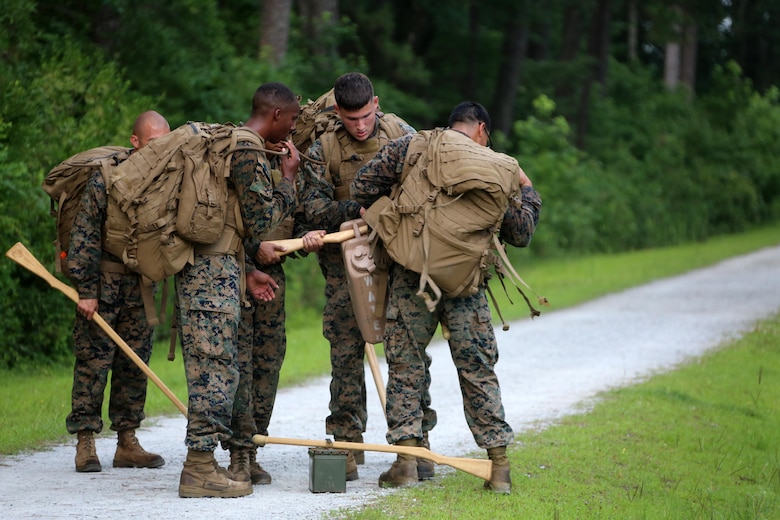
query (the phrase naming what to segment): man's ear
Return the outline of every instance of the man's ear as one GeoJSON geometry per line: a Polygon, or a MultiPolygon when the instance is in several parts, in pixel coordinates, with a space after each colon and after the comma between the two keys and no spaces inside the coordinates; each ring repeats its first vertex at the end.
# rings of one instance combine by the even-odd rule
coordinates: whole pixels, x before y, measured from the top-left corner
{"type": "Polygon", "coordinates": [[[140,148],[140,142],[137,136],[135,135],[131,135],[130,140],[132,147],[136,149],[136,150],[140,148]]]}
{"type": "Polygon", "coordinates": [[[281,116],[281,112],[282,112],[280,108],[275,108],[273,114],[273,119],[276,121],[280,120],[281,116]]]}

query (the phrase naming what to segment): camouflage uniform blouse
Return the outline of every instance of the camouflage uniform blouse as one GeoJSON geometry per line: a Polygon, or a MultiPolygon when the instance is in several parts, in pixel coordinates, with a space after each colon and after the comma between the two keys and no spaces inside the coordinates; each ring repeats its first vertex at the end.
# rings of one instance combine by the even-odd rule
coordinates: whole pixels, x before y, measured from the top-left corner
{"type": "MultiPolygon", "coordinates": [[[[341,224],[346,221],[359,218],[359,212],[362,205],[354,200],[336,200],[334,186],[326,174],[327,164],[318,164],[306,161],[303,167],[305,191],[301,198],[304,205],[306,221],[310,229],[324,229],[329,232],[338,231],[341,224]]],[[[321,139],[316,139],[306,153],[310,158],[320,161],[325,161],[321,139]]],[[[415,132],[414,128],[407,124],[398,122],[404,132],[411,134],[415,132]]],[[[380,125],[377,117],[375,128],[374,137],[380,130],[380,125]]],[[[341,132],[347,132],[341,127],[336,131],[341,132]]]]}
{"type": "MultiPolygon", "coordinates": [[[[231,181],[237,192],[245,230],[245,243],[247,255],[254,259],[260,244],[259,237],[278,226],[284,219],[293,214],[296,206],[295,187],[293,183],[283,179],[274,189],[271,174],[271,166],[268,158],[264,153],[252,150],[234,152],[231,164],[231,181]]],[[[251,146],[249,142],[241,142],[238,146],[251,146]]]]}
{"type": "Polygon", "coordinates": [[[67,259],[72,278],[78,289],[79,297],[83,299],[97,299],[99,295],[101,270],[100,265],[102,259],[122,264],[122,260],[107,252],[102,250],[102,234],[108,202],[108,198],[102,173],[97,171],[89,178],[82,197],[82,208],[76,215],[71,232],[67,259]]]}

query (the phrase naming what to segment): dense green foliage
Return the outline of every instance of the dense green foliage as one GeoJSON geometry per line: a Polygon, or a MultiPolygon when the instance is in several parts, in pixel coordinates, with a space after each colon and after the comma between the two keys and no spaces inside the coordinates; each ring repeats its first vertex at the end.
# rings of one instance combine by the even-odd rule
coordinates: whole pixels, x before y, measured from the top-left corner
{"type": "MultiPolygon", "coordinates": [[[[48,199],[39,186],[47,170],[71,154],[101,144],[126,144],[134,116],[144,109],[158,109],[176,126],[190,120],[239,122],[248,116],[250,95],[260,82],[284,81],[305,98],[316,98],[341,72],[358,69],[371,75],[384,110],[396,112],[419,128],[445,124],[451,106],[467,97],[493,107],[507,63],[510,35],[526,34],[521,72],[511,108],[492,116],[510,116],[511,131],[493,133],[494,146],[516,156],[541,192],[545,201],[541,225],[531,249],[532,255],[547,256],[587,252],[612,252],[693,241],[778,220],[780,209],[780,160],[774,151],[780,130],[777,58],[779,36],[769,29],[779,13],[772,1],[738,2],[687,0],[678,2],[689,18],[674,18],[663,0],[640,2],[637,53],[633,58],[627,47],[629,1],[557,0],[543,4],[505,0],[442,3],[423,0],[396,2],[341,2],[338,19],[309,20],[297,5],[289,19],[289,47],[281,64],[274,65],[257,43],[262,2],[198,0],[140,1],[6,0],[0,10],[0,162],[2,174],[0,246],[4,251],[20,240],[53,269],[54,220],[48,216],[48,199]],[[699,33],[696,91],[666,89],[662,80],[664,45],[673,26],[694,20],[699,33]],[[613,23],[597,31],[596,16],[604,4],[613,23]],[[604,61],[593,49],[598,36],[609,43],[604,61]]],[[[0,351],[0,367],[67,358],[73,308],[25,270],[0,261],[0,301],[5,309],[0,331],[8,346],[0,351]]],[[[321,280],[313,258],[288,262],[291,315],[313,317],[322,309],[321,280]]]]}

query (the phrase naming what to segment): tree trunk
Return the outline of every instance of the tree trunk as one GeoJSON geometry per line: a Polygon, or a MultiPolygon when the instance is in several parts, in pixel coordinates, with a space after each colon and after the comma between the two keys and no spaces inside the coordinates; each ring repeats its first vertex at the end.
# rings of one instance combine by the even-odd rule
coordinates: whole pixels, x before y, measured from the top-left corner
{"type": "Polygon", "coordinates": [[[297,4],[299,12],[303,21],[303,29],[307,42],[314,44],[311,51],[318,54],[326,54],[330,50],[321,48],[321,46],[316,43],[321,41],[321,37],[324,29],[328,26],[335,24],[339,18],[339,5],[338,0],[299,0],[297,4]]]}
{"type": "Polygon", "coordinates": [[[262,7],[259,48],[260,56],[271,60],[271,62],[278,65],[283,62],[286,55],[288,46],[292,0],[263,0],[262,7]]]}
{"type": "Polygon", "coordinates": [[[680,78],[680,68],[681,50],[679,42],[674,41],[670,42],[667,42],[665,48],[664,71],[664,83],[668,90],[673,90],[678,86],[680,78]]]}
{"type": "MultiPolygon", "coordinates": [[[[565,62],[570,62],[574,60],[579,53],[580,44],[582,36],[582,31],[585,6],[578,3],[568,5],[564,8],[562,34],[562,46],[560,56],[560,61],[565,62]]],[[[565,80],[556,85],[554,91],[554,99],[567,100],[575,97],[577,85],[572,81],[565,80]]]]}
{"type": "Polygon", "coordinates": [[[688,89],[689,95],[693,96],[695,92],[696,76],[697,44],[697,24],[692,20],[685,24],[683,30],[682,47],[680,67],[680,75],[681,83],[688,89]]]}
{"type": "Polygon", "coordinates": [[[514,120],[514,107],[517,89],[521,78],[522,68],[526,53],[529,29],[528,16],[522,16],[519,8],[508,14],[504,33],[505,37],[502,48],[502,60],[499,75],[494,94],[491,112],[493,116],[493,129],[501,131],[506,135],[510,133],[512,124],[514,120]]]}
{"type": "Polygon", "coordinates": [[[628,35],[627,50],[628,62],[632,63],[636,61],[638,57],[638,9],[636,0],[628,0],[627,11],[628,9],[628,35]]]}
{"type": "Polygon", "coordinates": [[[679,6],[673,6],[672,9],[675,15],[676,20],[673,25],[672,30],[673,38],[666,43],[664,70],[664,83],[667,89],[673,90],[682,85],[691,97],[694,93],[696,78],[697,40],[698,28],[693,17],[679,6]]]}
{"type": "Polygon", "coordinates": [[[576,135],[576,146],[581,149],[584,147],[589,123],[589,115],[593,82],[597,82],[603,86],[606,81],[607,67],[609,56],[610,12],[610,0],[598,0],[597,7],[593,14],[590,29],[588,49],[588,54],[593,58],[590,72],[584,79],[581,92],[577,116],[576,135]]]}
{"type": "Polygon", "coordinates": [[[571,61],[577,56],[582,34],[582,6],[578,5],[567,5],[564,9],[563,18],[563,38],[560,57],[562,61],[571,61]]]}

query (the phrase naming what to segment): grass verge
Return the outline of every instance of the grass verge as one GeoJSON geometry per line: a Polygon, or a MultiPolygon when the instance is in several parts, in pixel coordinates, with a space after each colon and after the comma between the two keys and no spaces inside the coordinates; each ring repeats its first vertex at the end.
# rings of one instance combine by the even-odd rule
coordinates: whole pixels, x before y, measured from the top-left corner
{"type": "Polygon", "coordinates": [[[343,516],[353,520],[369,520],[402,518],[457,519],[487,518],[496,519],[535,518],[566,519],[765,519],[780,518],[780,333],[780,316],[758,324],[752,332],[733,344],[725,346],[674,372],[658,375],[641,384],[604,393],[593,408],[582,414],[569,416],[540,431],[520,431],[510,452],[513,478],[513,495],[497,496],[481,491],[482,481],[461,472],[391,496],[371,508],[343,516]]]}

